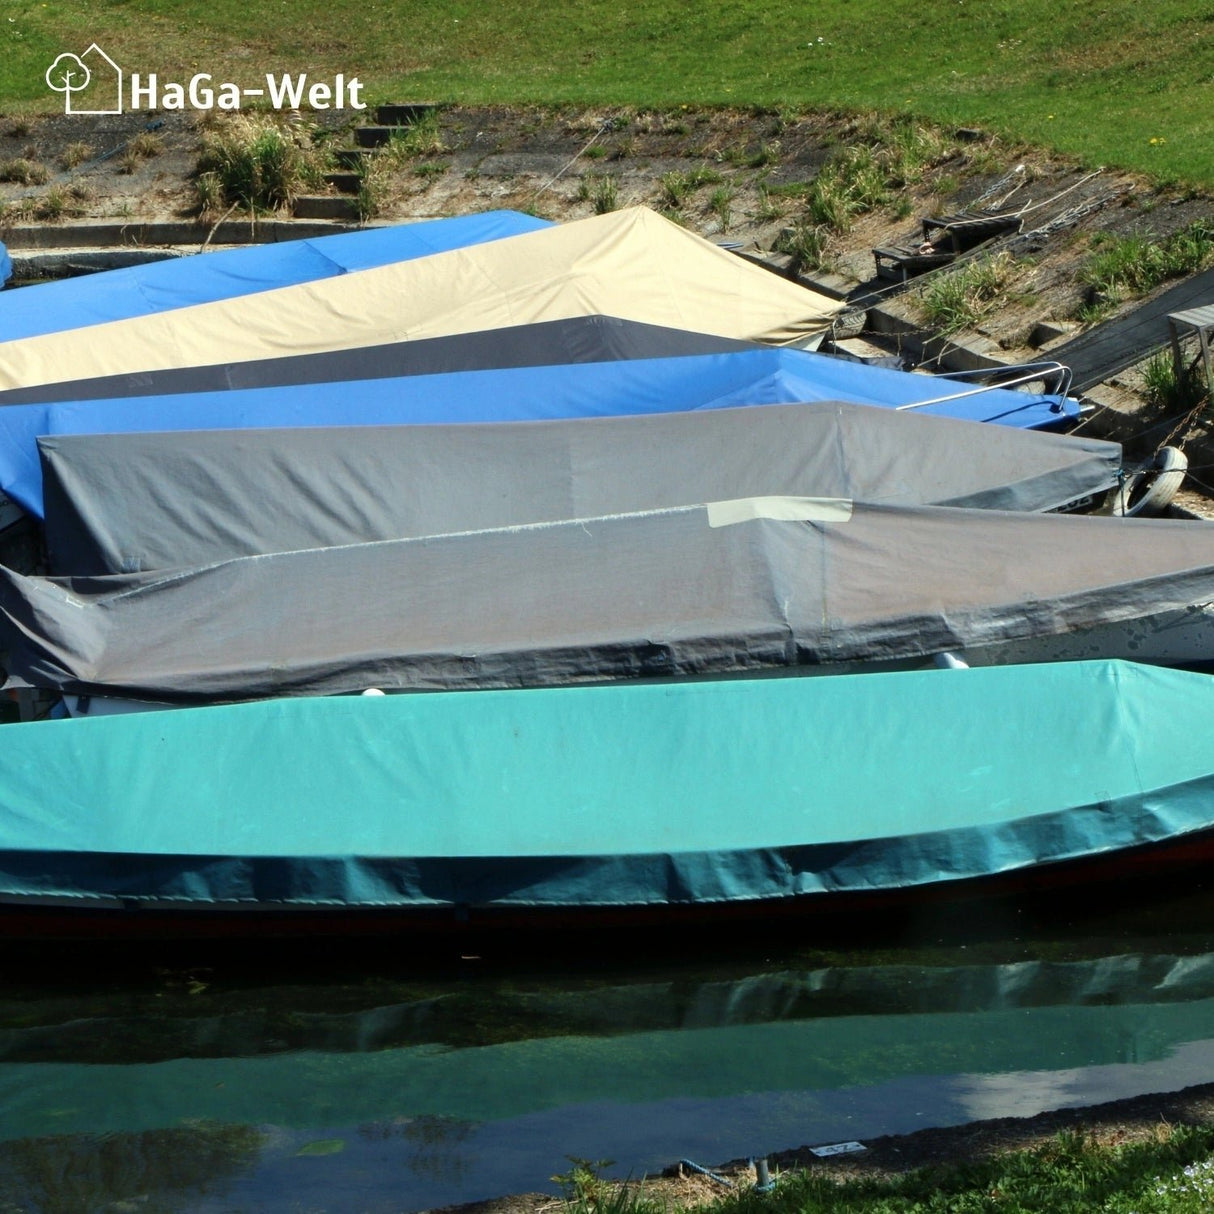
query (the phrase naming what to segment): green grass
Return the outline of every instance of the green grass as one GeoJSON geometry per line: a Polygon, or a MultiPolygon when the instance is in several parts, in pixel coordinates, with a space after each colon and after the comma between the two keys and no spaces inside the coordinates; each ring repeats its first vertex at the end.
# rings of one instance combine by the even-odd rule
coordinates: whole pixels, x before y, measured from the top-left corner
{"type": "Polygon", "coordinates": [[[1089,258],[1081,273],[1081,281],[1093,288],[1103,300],[1114,303],[1126,298],[1142,295],[1168,279],[1195,274],[1214,264],[1214,224],[1199,221],[1162,240],[1147,240],[1140,237],[1108,238],[1089,258]]]}
{"type": "Polygon", "coordinates": [[[1004,252],[966,263],[960,268],[932,277],[921,290],[920,305],[925,320],[935,329],[946,334],[973,326],[1001,300],[1016,273],[1017,265],[1010,253],[1004,252]]]}
{"type": "Polygon", "coordinates": [[[829,0],[808,8],[785,0],[707,0],[699,4],[661,0],[572,0],[559,6],[470,0],[416,0],[408,5],[367,4],[362,0],[292,0],[288,21],[281,6],[219,0],[6,0],[0,37],[0,109],[22,104],[50,112],[62,105],[42,78],[55,54],[97,42],[128,71],[158,72],[162,79],[186,79],[196,70],[252,86],[266,70],[359,75],[369,100],[426,100],[468,103],[568,103],[611,106],[749,106],[914,112],[939,123],[978,126],[1065,152],[1091,164],[1122,165],[1186,183],[1214,184],[1214,142],[1208,116],[1214,109],[1214,7],[1209,0],[1105,0],[1100,5],[1039,0],[829,0]]]}
{"type": "MultiPolygon", "coordinates": [[[[221,203],[237,204],[251,210],[272,210],[285,206],[304,189],[318,181],[324,166],[311,149],[306,149],[293,139],[290,133],[269,117],[237,115],[204,132],[203,151],[197,167],[200,186],[199,201],[204,212],[212,209],[209,195],[216,181],[221,188],[221,203]]],[[[138,159],[132,146],[130,154],[138,159]]]]}
{"type": "MultiPolygon", "coordinates": [[[[863,1179],[840,1181],[818,1169],[780,1176],[773,1192],[762,1194],[744,1191],[688,1212],[692,1214],[1094,1214],[1205,1214],[1214,1206],[1214,1128],[1161,1127],[1154,1140],[1106,1147],[1079,1133],[1065,1133],[1038,1149],[1009,1152],[988,1161],[925,1168],[891,1180],[863,1179]]],[[[553,1179],[563,1182],[569,1214],[669,1214],[668,1208],[637,1185],[607,1192],[598,1181],[592,1168],[553,1179]]]]}
{"type": "Polygon", "coordinates": [[[1190,409],[1202,402],[1207,395],[1207,387],[1203,368],[1199,362],[1183,361],[1181,370],[1178,375],[1171,349],[1166,348],[1151,357],[1143,367],[1143,390],[1148,403],[1161,410],[1178,411],[1190,409]]]}

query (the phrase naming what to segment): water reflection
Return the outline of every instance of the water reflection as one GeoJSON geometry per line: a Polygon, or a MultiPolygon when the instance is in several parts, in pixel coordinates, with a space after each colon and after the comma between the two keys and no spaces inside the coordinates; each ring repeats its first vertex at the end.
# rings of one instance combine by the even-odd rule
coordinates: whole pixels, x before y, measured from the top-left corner
{"type": "Polygon", "coordinates": [[[3,1208],[45,1211],[57,1214],[94,1214],[123,1201],[139,1202],[139,1209],[153,1212],[176,1207],[175,1197],[201,1198],[222,1197],[228,1192],[231,1178],[254,1163],[262,1136],[254,1128],[237,1126],[199,1127],[107,1136],[99,1138],[69,1137],[26,1138],[0,1145],[0,1193],[21,1195],[23,1205],[3,1208]]]}
{"type": "Polygon", "coordinates": [[[69,992],[32,987],[0,999],[0,1192],[17,1194],[31,1211],[95,1210],[138,1199],[141,1208],[294,1210],[306,1194],[308,1209],[417,1209],[544,1187],[570,1155],[616,1159],[620,1173],[642,1174],[686,1155],[709,1162],[812,1143],[1016,1114],[1214,1080],[1214,952],[1157,952],[951,965],[917,963],[800,965],[795,960],[699,972],[687,966],[607,978],[468,974],[461,977],[248,986],[212,974],[166,975],[149,986],[69,992]]]}

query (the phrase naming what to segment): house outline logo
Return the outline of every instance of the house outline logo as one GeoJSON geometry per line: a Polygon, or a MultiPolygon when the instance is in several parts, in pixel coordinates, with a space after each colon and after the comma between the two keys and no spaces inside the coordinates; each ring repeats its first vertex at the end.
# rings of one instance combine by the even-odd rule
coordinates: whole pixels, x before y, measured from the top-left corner
{"type": "Polygon", "coordinates": [[[68,53],[60,54],[47,70],[45,78],[48,86],[54,91],[65,93],[65,114],[94,115],[122,114],[123,110],[123,71],[96,43],[92,43],[80,56],[68,53]],[[76,109],[72,108],[72,94],[83,91],[92,83],[99,83],[108,77],[112,78],[114,86],[113,98],[116,105],[112,108],[76,109]],[[92,56],[92,66],[87,62],[92,56]]]}

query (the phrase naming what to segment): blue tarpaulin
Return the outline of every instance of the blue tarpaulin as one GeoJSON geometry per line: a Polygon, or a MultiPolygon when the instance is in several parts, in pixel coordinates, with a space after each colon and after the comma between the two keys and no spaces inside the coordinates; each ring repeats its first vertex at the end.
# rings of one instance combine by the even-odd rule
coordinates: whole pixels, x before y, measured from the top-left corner
{"type": "Polygon", "coordinates": [[[837,400],[896,408],[964,393],[958,398],[922,407],[924,413],[1034,429],[1056,426],[1069,418],[1055,398],[1011,390],[989,389],[977,392],[951,381],[872,367],[788,348],[767,348],[709,355],[560,366],[520,367],[341,383],[311,384],[248,390],[9,406],[0,409],[0,489],[38,517],[43,513],[41,471],[36,441],[40,435],[417,423],[511,421],[676,412],[737,406],[837,400]]]}
{"type": "Polygon", "coordinates": [[[4,244],[0,242],[0,286],[3,286],[11,276],[12,272],[12,262],[10,257],[4,244]]]}
{"type": "MultiPolygon", "coordinates": [[[[359,231],[330,236],[238,248],[117,269],[24,289],[20,295],[0,296],[0,341],[8,341],[216,301],[334,276],[517,235],[552,226],[549,222],[509,210],[359,231]]],[[[0,283],[12,265],[0,244],[0,283]]]]}

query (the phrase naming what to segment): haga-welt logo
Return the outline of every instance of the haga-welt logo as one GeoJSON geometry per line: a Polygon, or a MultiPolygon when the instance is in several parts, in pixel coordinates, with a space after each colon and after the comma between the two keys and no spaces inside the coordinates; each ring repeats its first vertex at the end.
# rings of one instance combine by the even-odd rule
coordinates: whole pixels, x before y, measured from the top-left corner
{"type": "Polygon", "coordinates": [[[87,115],[122,114],[124,109],[203,110],[239,110],[246,99],[267,100],[273,109],[309,107],[317,110],[366,109],[360,95],[363,86],[357,76],[349,78],[340,73],[330,80],[309,80],[307,73],[264,74],[264,87],[242,87],[232,82],[215,83],[212,73],[196,73],[186,82],[161,82],[157,73],[131,73],[127,78],[117,63],[94,43],[81,55],[65,53],[58,56],[47,71],[46,82],[52,90],[63,93],[65,113],[87,115]]]}

